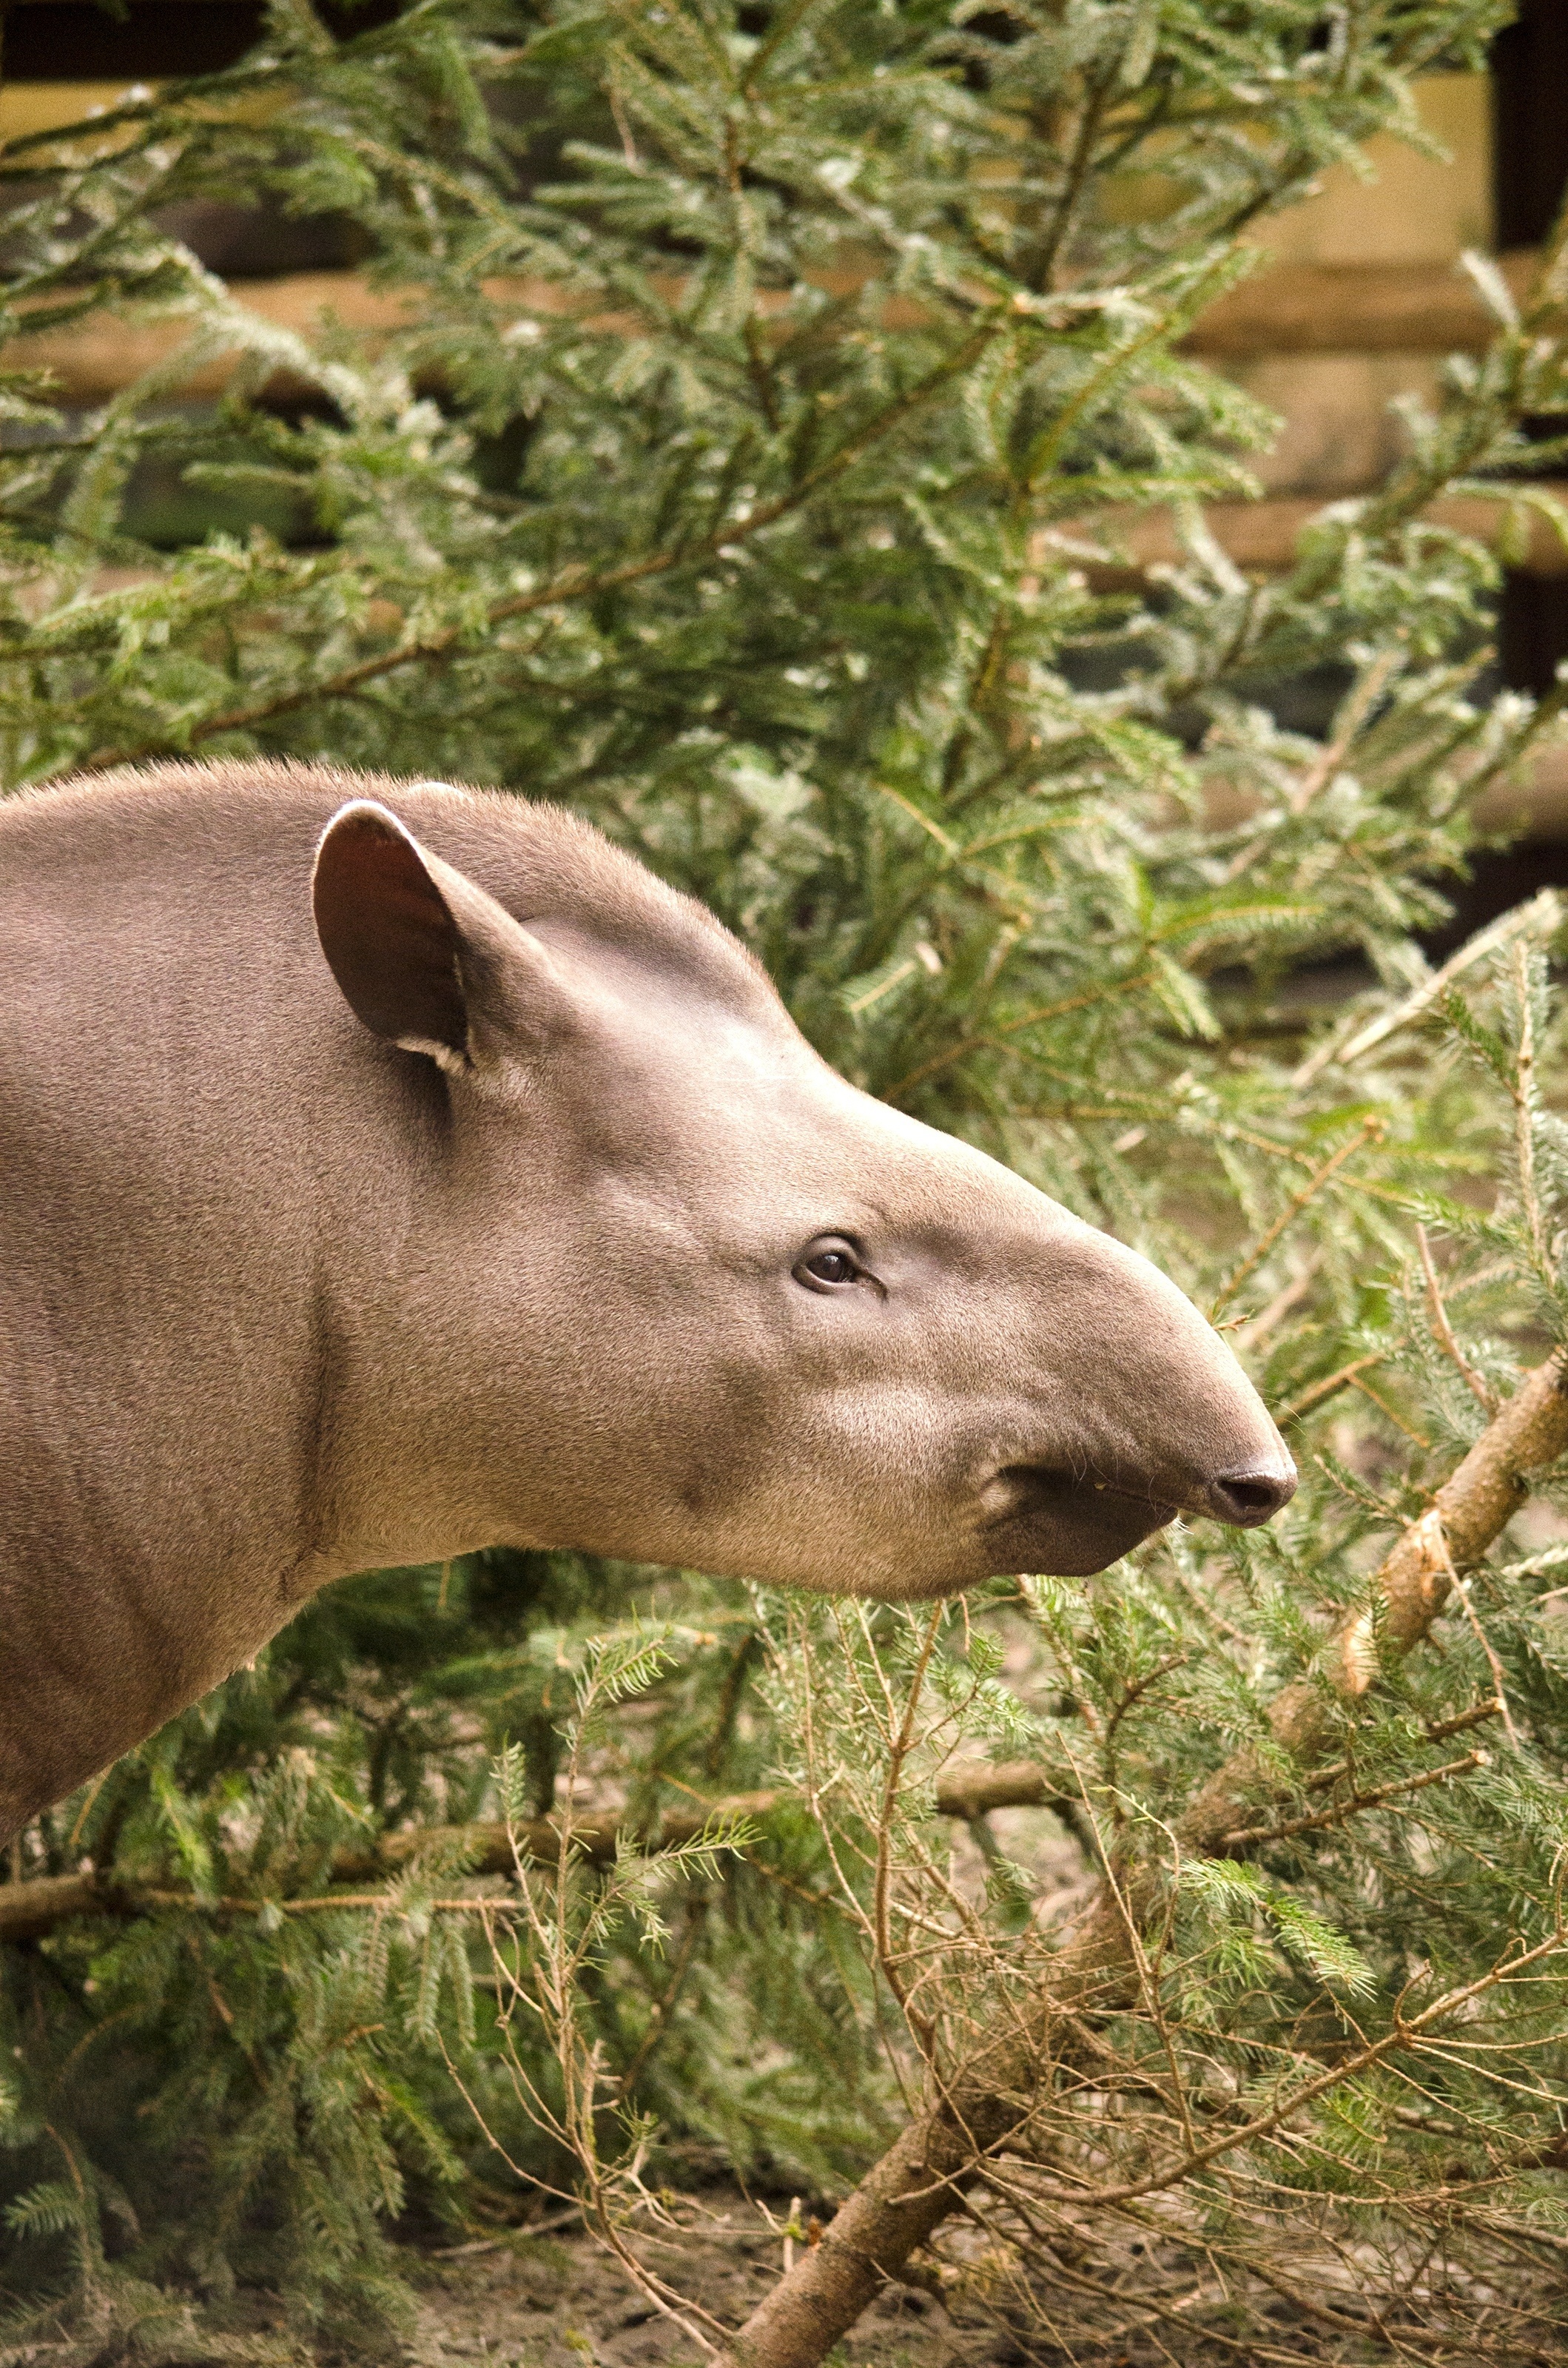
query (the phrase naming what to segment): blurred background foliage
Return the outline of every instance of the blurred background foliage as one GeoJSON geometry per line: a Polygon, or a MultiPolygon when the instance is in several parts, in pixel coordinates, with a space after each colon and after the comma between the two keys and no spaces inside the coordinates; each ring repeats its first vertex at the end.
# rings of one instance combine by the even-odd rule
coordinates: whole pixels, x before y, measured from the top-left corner
{"type": "MultiPolygon", "coordinates": [[[[1563,1143],[1544,970],[1560,916],[1550,895],[1440,978],[1430,953],[1476,843],[1474,803],[1554,731],[1568,689],[1499,693],[1487,671],[1491,611],[1565,449],[1562,255],[1521,310],[1481,270],[1497,334],[1423,410],[1374,491],[1326,506],[1287,566],[1249,575],[1216,538],[1204,504],[1246,495],[1272,420],[1183,340],[1245,271],[1243,233],[1392,124],[1416,135],[1412,81],[1475,62],[1505,12],[1494,0],[420,0],[358,18],[278,0],[239,62],[3,147],[1,337],[110,323],[181,324],[144,373],[101,404],[58,403],[35,369],[0,380],[0,754],[8,787],[166,756],[323,757],[395,774],[494,782],[591,817],[741,934],[824,1055],[869,1089],[1017,1167],[1156,1258],[1230,1331],[1287,1426],[1305,1484],[1274,1530],[1171,1532],[1085,1589],[976,1591],[915,1690],[935,1704],[897,1809],[904,1896],[949,1934],[957,2022],[1048,1975],[1064,1856],[1085,1878],[1153,1840],[1279,1688],[1309,1668],[1392,1531],[1425,1503],[1486,1417],[1432,1314],[1415,1222],[1425,1222],[1483,1393],[1504,1393],[1559,1338],[1563,1143]],[[375,331],[323,319],[308,337],[250,310],[181,233],[193,208],[328,222],[367,286],[389,300],[375,331]],[[1006,1847],[937,1813],[941,1767],[991,1755],[1044,1770],[1006,1847]],[[958,1891],[933,1907],[921,1868],[959,1836],[958,1891]],[[1132,523],[1168,517],[1173,556],[1141,560],[1132,523]],[[1463,531],[1431,509],[1468,494],[1496,529],[1463,531]]],[[[501,2012],[494,1762],[507,1749],[518,1816],[564,1805],[562,1739],[597,1638],[635,1619],[662,1650],[581,1762],[578,1806],[656,1849],[667,1822],[767,1791],[741,1836],[667,1874],[584,1964],[583,2025],[630,2138],[676,2184],[733,2174],[840,2194],[894,2133],[921,2072],[864,1919],[893,1739],[870,1670],[908,1677],[908,1623],[804,1611],[734,1583],[500,1551],[330,1590],[245,1672],[40,1821],[12,1849],[0,1924],[12,2348],[175,2359],[388,2340],[405,2317],[398,2241],[450,2241],[536,2216],[577,2175],[524,2098],[550,2096],[561,2033],[501,2012]],[[95,1878],[28,1930],[4,1926],[12,1886],[95,1878]]],[[[1564,1567],[1550,1508],[1504,1543],[1484,1634],[1501,1658],[1513,1733],[1420,1795],[1296,1842],[1252,1885],[1190,1878],[1170,1975],[1182,2020],[1202,2026],[1184,2078],[1257,2075],[1260,2054],[1347,1998],[1369,2029],[1393,2012],[1410,1965],[1485,1964],[1552,1914],[1561,1842],[1564,1653],[1551,1608],[1564,1567]]],[[[1563,2241],[1551,2151],[1566,2082],[1561,1968],[1496,1995],[1532,2066],[1505,2109],[1478,2056],[1423,2075],[1444,2090],[1429,2127],[1358,2089],[1361,2136],[1320,2156],[1304,2217],[1327,2199],[1403,2238],[1434,2155],[1516,2134],[1508,2225],[1563,2241]]],[[[1461,1624],[1413,1676],[1391,1665],[1358,1717],[1381,1782],[1437,1765],[1429,1728],[1494,1683],[1483,1640],[1461,1624]]]]}

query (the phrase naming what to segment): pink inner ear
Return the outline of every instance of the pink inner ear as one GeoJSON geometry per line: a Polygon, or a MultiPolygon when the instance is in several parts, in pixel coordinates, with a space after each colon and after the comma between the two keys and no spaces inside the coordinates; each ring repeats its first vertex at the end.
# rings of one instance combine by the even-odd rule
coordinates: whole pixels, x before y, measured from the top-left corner
{"type": "Polygon", "coordinates": [[[460,1054],[468,1049],[468,1016],[458,966],[461,939],[452,915],[426,869],[415,843],[377,814],[362,808],[345,814],[328,829],[318,854],[312,893],[316,927],[324,951],[345,998],[363,1023],[381,1038],[439,1044],[460,1054]]]}

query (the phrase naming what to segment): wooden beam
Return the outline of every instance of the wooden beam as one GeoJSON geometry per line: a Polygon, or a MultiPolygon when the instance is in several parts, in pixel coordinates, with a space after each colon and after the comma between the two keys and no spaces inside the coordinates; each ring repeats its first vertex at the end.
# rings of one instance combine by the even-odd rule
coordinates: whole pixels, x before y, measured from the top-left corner
{"type": "MultiPolygon", "coordinates": [[[[187,316],[135,321],[101,310],[55,330],[42,324],[0,347],[0,368],[48,372],[65,401],[90,406],[109,400],[174,356],[192,333],[187,316]]],[[[266,281],[235,283],[234,295],[256,318],[309,342],[328,319],[375,340],[414,325],[422,299],[420,290],[373,287],[358,272],[307,272],[266,281]]],[[[1290,564],[1297,537],[1323,500],[1364,487],[1315,485],[1312,494],[1209,506],[1207,518],[1224,547],[1244,570],[1262,575],[1279,573],[1290,564]]],[[[1091,566],[1091,579],[1109,589],[1135,584],[1151,566],[1177,562],[1180,549],[1167,515],[1157,511],[1096,527],[1112,537],[1125,556],[1091,566]]],[[[486,282],[486,293],[502,311],[518,319],[561,313],[570,302],[559,288],[543,281],[507,278],[486,282]]],[[[1470,497],[1436,504],[1433,518],[1483,540],[1495,541],[1504,513],[1501,507],[1470,497]]],[[[193,400],[214,400],[230,385],[240,359],[238,346],[213,355],[182,382],[182,393],[193,400]]],[[[1546,520],[1534,521],[1521,571],[1546,575],[1568,575],[1568,552],[1546,520]]],[[[1461,295],[1469,283],[1457,275],[1376,268],[1361,275],[1324,267],[1329,279],[1416,279],[1429,289],[1452,279],[1461,295]]],[[[297,400],[311,391],[311,382],[280,367],[267,382],[269,401],[297,400]]],[[[1295,267],[1259,278],[1259,290],[1282,282],[1296,288],[1316,284],[1320,267],[1295,267]]],[[[1242,331],[1224,333],[1233,340],[1211,350],[1240,353],[1242,331]]]]}
{"type": "MultiPolygon", "coordinates": [[[[47,307],[39,307],[37,326],[0,347],[0,369],[49,372],[63,403],[91,406],[113,399],[149,371],[166,363],[190,340],[194,324],[189,315],[130,320],[108,309],[96,310],[58,329],[47,325],[47,307]]],[[[420,291],[373,288],[357,272],[307,272],[263,281],[236,283],[233,292],[245,310],[268,324],[309,341],[327,319],[375,338],[409,327],[417,315],[420,291]]],[[[238,341],[233,349],[213,355],[179,385],[184,399],[212,401],[223,393],[233,380],[244,350],[238,341]]],[[[517,313],[563,309],[556,290],[517,281],[491,283],[517,313]]],[[[268,383],[269,398],[297,398],[307,383],[280,370],[268,383]]]]}
{"type": "MultiPolygon", "coordinates": [[[[1354,265],[1294,263],[1262,268],[1205,313],[1187,340],[1188,350],[1211,358],[1328,352],[1436,354],[1483,350],[1498,327],[1468,274],[1460,267],[1421,264],[1354,265]]],[[[1528,295],[1540,263],[1535,249],[1520,249],[1495,259],[1517,301],[1528,295]]]]}
{"type": "MultiPolygon", "coordinates": [[[[1188,340],[1190,350],[1218,359],[1312,352],[1424,353],[1482,349],[1494,326],[1469,279],[1457,268],[1290,265],[1265,269],[1210,310],[1188,340]]],[[[51,331],[45,321],[0,349],[0,366],[50,371],[66,402],[91,404],[110,399],[174,355],[191,334],[188,319],[127,320],[106,309],[51,331]]],[[[324,315],[372,338],[412,326],[425,300],[422,290],[374,287],[357,271],[315,271],[233,285],[235,298],[260,319],[308,338],[324,315]]],[[[488,280],[484,291],[501,310],[516,317],[562,313],[570,301],[551,283],[513,278],[488,280]]],[[[196,399],[221,394],[233,374],[237,355],[216,355],[193,376],[185,390],[196,399]]],[[[1506,277],[1519,294],[1529,286],[1537,258],[1527,251],[1501,259],[1506,277]]]]}
{"type": "Polygon", "coordinates": [[[1473,811],[1476,821],[1487,831],[1521,833],[1526,838],[1542,842],[1568,841],[1568,740],[1538,749],[1516,782],[1494,785],[1478,800],[1473,811]]]}
{"type": "MultiPolygon", "coordinates": [[[[1218,502],[1204,506],[1204,521],[1231,559],[1248,575],[1279,575],[1292,564],[1300,534],[1324,508],[1322,498],[1278,497],[1253,502],[1218,502]]],[[[1085,572],[1094,589],[1138,589],[1154,568],[1182,564],[1185,556],[1174,523],[1165,508],[1140,513],[1109,513],[1078,526],[1063,521],[1063,535],[1093,535],[1105,555],[1085,560],[1085,572]]],[[[1495,547],[1502,538],[1508,504],[1478,496],[1459,495],[1440,497],[1423,513],[1427,521],[1495,547]]],[[[1568,545],[1549,519],[1532,514],[1526,549],[1507,563],[1523,574],[1554,577],[1568,576],[1568,545]]],[[[1532,483],[1532,489],[1568,504],[1568,483],[1532,483]]]]}

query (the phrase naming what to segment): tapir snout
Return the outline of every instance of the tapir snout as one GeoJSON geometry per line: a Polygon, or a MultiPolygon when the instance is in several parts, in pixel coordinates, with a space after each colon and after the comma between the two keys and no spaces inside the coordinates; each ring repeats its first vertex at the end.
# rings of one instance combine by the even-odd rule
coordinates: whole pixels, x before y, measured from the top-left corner
{"type": "Polygon", "coordinates": [[[164,767],[9,801],[0,814],[10,920],[0,959],[0,1087],[7,1114],[7,1190],[28,1218],[0,1238],[8,1326],[0,1341],[0,1834],[75,1785],[255,1653],[315,1588],[342,1573],[502,1544],[563,1546],[887,1599],[944,1593],[999,1571],[1099,1569],[1178,1512],[1253,1526],[1294,1486],[1290,1459],[1232,1353],[1165,1277],[993,1161],[856,1091],[812,1053],[758,966],[713,918],[564,814],[502,797],[261,763],[164,767]]]}
{"type": "Polygon", "coordinates": [[[1082,1576],[1106,1566],[1178,1514],[1254,1528],[1280,1509],[1297,1486],[1292,1459],[1231,1349],[1173,1283],[1146,1259],[1088,1225],[980,1154],[855,1096],[854,1150],[835,1144],[832,1103],[851,1090],[822,1070],[809,1145],[801,1109],[781,1094],[743,1114],[745,1132],[773,1144],[774,1196],[791,1163],[802,1199],[797,1232],[832,1208],[863,1272],[828,1309],[799,1308],[812,1355],[803,1367],[778,1360],[744,1456],[749,1484],[707,1509],[722,1565],[816,1588],[898,1598],[943,1594],[995,1574],[1031,1569],[1082,1576]],[[832,1357],[819,1379],[815,1367],[830,1326],[832,1357]]]}

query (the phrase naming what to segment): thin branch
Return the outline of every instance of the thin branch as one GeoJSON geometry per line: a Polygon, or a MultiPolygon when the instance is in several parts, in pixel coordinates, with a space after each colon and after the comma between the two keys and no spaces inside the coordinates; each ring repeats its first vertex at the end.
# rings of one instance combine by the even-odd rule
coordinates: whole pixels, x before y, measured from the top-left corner
{"type": "Polygon", "coordinates": [[[1296,1219],[1349,1158],[1384,1133],[1384,1121],[1375,1114],[1363,1121],[1361,1127],[1311,1175],[1247,1255],[1237,1265],[1222,1285],[1210,1311],[1210,1321],[1214,1320],[1296,1219]]]}
{"type": "Polygon", "coordinates": [[[915,2013],[900,1975],[894,1971],[889,1915],[892,1851],[892,1825],[903,1771],[914,1741],[915,1728],[930,1658],[948,1609],[946,1601],[937,1601],[929,1618],[917,1661],[910,1679],[901,1724],[891,1748],[877,1829],[877,1853],[873,1892],[873,1912],[878,1962],[926,2056],[931,2053],[933,2035],[930,2026],[915,2013]]]}
{"type": "MultiPolygon", "coordinates": [[[[1337,774],[1392,673],[1401,661],[1403,653],[1398,649],[1381,651],[1355,687],[1346,705],[1340,729],[1304,772],[1286,801],[1290,814],[1298,818],[1337,774]]],[[[1242,876],[1265,850],[1267,841],[1261,834],[1236,854],[1224,876],[1231,882],[1242,876]]]]}
{"type": "Polygon", "coordinates": [[[1520,1739],[1508,1709],[1505,1691],[1505,1677],[1500,1659],[1484,1631],[1473,1604],[1469,1579],[1455,1570],[1448,1542],[1439,1520],[1435,1529],[1437,1549],[1445,1560],[1448,1580],[1458,1596],[1469,1623],[1488,1663],[1504,1726],[1511,1744],[1517,1749],[1520,1739]]]}
{"type": "MultiPolygon", "coordinates": [[[[1494,1697],[1447,1720],[1424,1725],[1423,1732],[1426,1741],[1434,1742],[1446,1739],[1501,1715],[1504,1706],[1501,1699],[1494,1697]]],[[[1354,1775],[1354,1764],[1349,1759],[1341,1759],[1316,1770],[1307,1778],[1307,1790],[1313,1791],[1328,1789],[1354,1775]]]]}
{"type": "Polygon", "coordinates": [[[1274,1826],[1261,1825],[1240,1828],[1225,1838],[1230,1850],[1270,1845],[1341,1823],[1358,1814],[1488,1763],[1490,1756],[1484,1749],[1478,1748],[1438,1768],[1351,1796],[1319,1812],[1274,1826]]]}
{"type": "Polygon", "coordinates": [[[1444,1349],[1489,1417],[1496,1412],[1496,1397],[1460,1349],[1446,1310],[1425,1225],[1415,1224],[1415,1237],[1427,1287],[1429,1305],[1435,1330],[1444,1349]]]}

